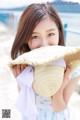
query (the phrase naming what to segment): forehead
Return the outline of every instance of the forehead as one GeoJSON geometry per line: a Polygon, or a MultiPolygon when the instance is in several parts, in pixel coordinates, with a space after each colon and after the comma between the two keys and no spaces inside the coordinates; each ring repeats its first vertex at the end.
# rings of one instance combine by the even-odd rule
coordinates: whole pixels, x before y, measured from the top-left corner
{"type": "Polygon", "coordinates": [[[55,21],[50,18],[50,17],[46,17],[48,18],[45,18],[39,22],[36,26],[34,30],[34,33],[36,31],[37,32],[38,31],[51,29],[58,29],[56,23],[54,22],[55,21]]]}

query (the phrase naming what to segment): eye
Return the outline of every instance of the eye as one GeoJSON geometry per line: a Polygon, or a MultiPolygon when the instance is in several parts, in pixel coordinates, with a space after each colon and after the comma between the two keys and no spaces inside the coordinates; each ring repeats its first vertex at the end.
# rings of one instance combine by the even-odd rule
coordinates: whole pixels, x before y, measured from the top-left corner
{"type": "Polygon", "coordinates": [[[50,36],[54,36],[56,34],[52,33],[50,33],[48,34],[49,38],[50,36]]]}
{"type": "Polygon", "coordinates": [[[36,36],[32,36],[31,39],[33,40],[34,39],[38,39],[40,37],[36,36]]]}

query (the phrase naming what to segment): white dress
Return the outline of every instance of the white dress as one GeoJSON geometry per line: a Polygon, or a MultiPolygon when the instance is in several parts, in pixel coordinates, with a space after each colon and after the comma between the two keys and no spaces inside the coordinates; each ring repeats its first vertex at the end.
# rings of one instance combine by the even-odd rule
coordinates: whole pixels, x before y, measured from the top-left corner
{"type": "MultiPolygon", "coordinates": [[[[44,97],[42,97],[37,94],[35,94],[36,103],[38,111],[39,112],[36,118],[36,120],[71,120],[70,115],[70,109],[68,107],[63,111],[58,113],[54,112],[53,107],[52,109],[50,98],[44,97]]],[[[28,120],[27,117],[26,118],[23,114],[22,119],[23,120],[28,120]]]]}
{"type": "MultiPolygon", "coordinates": [[[[70,112],[69,108],[67,108],[63,111],[58,113],[54,112],[53,107],[52,109],[51,101],[49,97],[44,97],[40,96],[34,92],[34,96],[36,105],[38,111],[38,115],[36,115],[36,120],[71,120],[70,117],[70,112]]],[[[21,79],[20,83],[21,82],[23,82],[23,84],[28,81],[28,80],[27,76],[28,77],[29,75],[29,82],[30,83],[31,71],[30,69],[30,71],[28,69],[28,72],[29,72],[30,72],[30,77],[29,74],[29,73],[28,74],[25,72],[27,72],[25,69],[23,73],[20,74],[22,75],[19,75],[19,81],[21,79]],[[25,79],[27,78],[27,80],[25,79]]],[[[25,115],[22,115],[22,120],[30,120],[25,115]]],[[[30,110],[34,112],[32,108],[31,109],[31,104],[29,104],[30,108],[30,110]]],[[[27,95],[25,92],[24,98],[25,96],[26,95],[27,95]]],[[[33,99],[28,99],[31,100],[33,99]]],[[[23,100],[22,103],[23,105],[23,100]]],[[[33,68],[29,68],[31,69],[33,68]]]]}

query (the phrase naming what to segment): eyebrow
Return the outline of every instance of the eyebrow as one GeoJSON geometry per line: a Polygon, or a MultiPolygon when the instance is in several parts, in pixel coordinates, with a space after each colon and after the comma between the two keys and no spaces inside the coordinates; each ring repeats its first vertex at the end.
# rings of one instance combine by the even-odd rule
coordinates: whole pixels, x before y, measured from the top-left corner
{"type": "MultiPolygon", "coordinates": [[[[53,28],[46,30],[46,32],[53,31],[55,31],[55,29],[53,28]]],[[[31,34],[38,34],[38,32],[34,32],[31,34]]]]}
{"type": "Polygon", "coordinates": [[[51,31],[55,31],[55,29],[53,27],[52,29],[48,29],[47,32],[51,31]]]}

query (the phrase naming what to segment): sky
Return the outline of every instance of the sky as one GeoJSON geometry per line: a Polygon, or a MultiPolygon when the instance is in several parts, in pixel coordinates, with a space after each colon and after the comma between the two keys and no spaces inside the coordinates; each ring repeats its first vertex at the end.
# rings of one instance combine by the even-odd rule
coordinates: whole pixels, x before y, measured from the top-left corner
{"type": "Polygon", "coordinates": [[[6,7],[4,8],[13,7],[20,6],[29,4],[34,3],[39,3],[44,2],[51,1],[53,0],[0,0],[0,8],[6,7]]]}
{"type": "Polygon", "coordinates": [[[67,1],[78,2],[80,3],[80,0],[64,0],[62,1],[67,1]]]}
{"type": "MultiPolygon", "coordinates": [[[[38,3],[50,1],[48,2],[53,1],[55,0],[0,0],[0,8],[10,8],[18,6],[27,5],[33,3],[38,3]]],[[[64,0],[62,1],[66,1],[79,2],[80,4],[80,0],[64,0]]]]}

